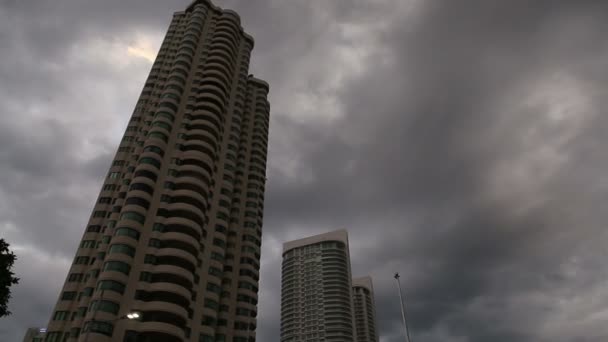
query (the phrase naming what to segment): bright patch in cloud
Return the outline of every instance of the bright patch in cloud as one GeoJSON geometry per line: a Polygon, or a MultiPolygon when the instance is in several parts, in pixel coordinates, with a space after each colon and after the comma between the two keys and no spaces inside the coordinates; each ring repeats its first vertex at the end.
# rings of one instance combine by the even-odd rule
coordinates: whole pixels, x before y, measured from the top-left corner
{"type": "Polygon", "coordinates": [[[138,34],[134,42],[128,45],[127,50],[127,55],[134,57],[139,57],[145,59],[151,63],[153,63],[156,57],[158,48],[160,44],[159,38],[155,36],[146,35],[138,34]]]}

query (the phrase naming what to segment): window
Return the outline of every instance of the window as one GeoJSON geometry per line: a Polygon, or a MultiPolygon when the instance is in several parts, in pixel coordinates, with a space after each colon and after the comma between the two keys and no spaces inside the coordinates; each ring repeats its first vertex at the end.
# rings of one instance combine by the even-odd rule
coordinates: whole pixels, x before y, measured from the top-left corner
{"type": "Polygon", "coordinates": [[[223,262],[224,260],[224,256],[222,254],[212,251],[211,254],[211,259],[223,262]]]}
{"type": "Polygon", "coordinates": [[[164,152],[163,149],[157,146],[148,146],[144,147],[144,152],[150,152],[155,153],[161,156],[162,158],[165,154],[165,150],[164,152]]]}
{"type": "Polygon", "coordinates": [[[125,290],[125,286],[124,284],[117,281],[111,280],[102,280],[98,282],[97,287],[98,290],[108,290],[123,294],[125,290]]]}
{"type": "Polygon", "coordinates": [[[135,255],[135,248],[131,246],[124,244],[114,244],[110,246],[109,250],[109,254],[118,253],[129,255],[129,256],[134,257],[135,255]]]}
{"type": "Polygon", "coordinates": [[[106,271],[114,271],[122,273],[128,275],[130,271],[131,267],[129,264],[119,261],[109,261],[104,264],[103,270],[106,271]]]}
{"type": "Polygon", "coordinates": [[[225,241],[222,241],[224,240],[218,238],[214,238],[213,243],[216,246],[224,248],[226,245],[225,241]]]}
{"type": "Polygon", "coordinates": [[[244,322],[238,322],[238,321],[234,323],[234,328],[237,330],[248,330],[248,324],[244,322]]]}
{"type": "Polygon", "coordinates": [[[102,218],[106,216],[106,211],[94,211],[93,216],[95,218],[102,218]]]}
{"type": "Polygon", "coordinates": [[[120,227],[122,228],[117,228],[114,235],[117,236],[128,236],[136,240],[139,240],[140,234],[139,232],[133,229],[124,227],[120,227]]]}
{"type": "Polygon", "coordinates": [[[105,184],[102,189],[102,191],[112,191],[116,189],[116,185],[114,184],[105,184]]]}
{"type": "Polygon", "coordinates": [[[70,311],[56,311],[53,317],[53,320],[60,321],[64,321],[68,319],[70,311]]]}
{"type": "Polygon", "coordinates": [[[91,302],[90,309],[88,310],[93,311],[101,311],[116,314],[119,312],[120,305],[114,302],[109,301],[105,300],[96,300],[91,302]]]}
{"type": "Polygon", "coordinates": [[[128,212],[123,213],[120,218],[122,220],[131,220],[144,224],[145,220],[145,216],[141,214],[136,212],[132,212],[128,211],[128,212]]]}
{"type": "Polygon", "coordinates": [[[94,240],[83,240],[81,243],[80,248],[94,248],[96,243],[96,241],[94,240]]]}
{"type": "Polygon", "coordinates": [[[101,228],[101,226],[99,225],[92,225],[87,227],[87,232],[91,232],[96,233],[100,232],[101,228]]]}
{"type": "Polygon", "coordinates": [[[221,277],[223,275],[223,271],[217,268],[211,266],[210,268],[209,266],[208,273],[211,275],[218,276],[216,277],[221,277]]]}
{"type": "Polygon", "coordinates": [[[239,316],[250,316],[250,310],[248,309],[237,307],[236,310],[236,315],[239,316]]]}
{"type": "Polygon", "coordinates": [[[150,254],[146,254],[144,259],[144,263],[147,264],[155,264],[156,262],[156,256],[150,254]]]}
{"type": "Polygon", "coordinates": [[[61,340],[62,332],[48,332],[46,336],[46,342],[61,342],[61,340]]]}
{"type": "Polygon", "coordinates": [[[211,316],[203,315],[201,324],[207,326],[214,326],[216,322],[216,320],[215,318],[211,316]]]}
{"type": "Polygon", "coordinates": [[[152,165],[158,169],[160,169],[161,165],[161,162],[154,158],[150,157],[144,157],[140,159],[139,162],[143,164],[148,164],[152,165]]]}
{"type": "Polygon", "coordinates": [[[171,125],[165,122],[159,121],[155,121],[152,126],[155,127],[160,127],[166,129],[167,131],[171,131],[172,127],[171,125]]]}
{"type": "MultiPolygon", "coordinates": [[[[158,112],[156,115],[156,117],[163,117],[168,119],[173,122],[175,118],[172,114],[168,112],[162,111],[163,112],[158,112]]],[[[170,78],[171,79],[175,78],[175,76],[170,78]]]]}
{"type": "Polygon", "coordinates": [[[148,134],[148,137],[152,138],[156,138],[161,140],[165,142],[168,142],[168,137],[164,134],[160,132],[152,132],[148,134]]]}
{"type": "Polygon", "coordinates": [[[210,335],[204,334],[200,334],[199,337],[199,342],[215,342],[214,337],[210,335]]]}
{"type": "Polygon", "coordinates": [[[113,327],[112,323],[100,321],[90,321],[86,323],[85,324],[83,330],[85,332],[93,332],[105,335],[111,337],[113,332],[113,327]]]}
{"type": "Polygon", "coordinates": [[[159,223],[155,223],[152,230],[155,231],[164,232],[166,228],[167,227],[163,224],[159,223]]]}
{"type": "Polygon", "coordinates": [[[72,300],[76,298],[77,294],[75,291],[66,291],[62,293],[61,300],[72,300]]]}
{"type": "Polygon", "coordinates": [[[221,286],[218,285],[213,283],[208,283],[206,289],[207,287],[207,290],[218,294],[221,293],[221,286]]]}
{"type": "Polygon", "coordinates": [[[212,299],[206,298],[205,297],[204,303],[204,307],[216,310],[220,307],[219,306],[218,302],[212,299]]]}
{"type": "Polygon", "coordinates": [[[82,273],[70,273],[68,277],[68,282],[81,282],[84,276],[82,273]]]}
{"type": "Polygon", "coordinates": [[[108,177],[111,179],[115,179],[120,178],[121,173],[119,172],[110,172],[108,177]]]}
{"type": "Polygon", "coordinates": [[[140,275],[139,281],[150,282],[152,279],[152,274],[149,272],[141,272],[140,275]]]}
{"type": "Polygon", "coordinates": [[[88,287],[84,289],[82,293],[83,295],[84,296],[89,297],[93,294],[93,290],[95,290],[91,287],[88,287]]]}
{"type": "Polygon", "coordinates": [[[79,264],[85,265],[89,263],[89,260],[90,258],[86,256],[79,256],[75,258],[74,264],[80,265],[79,264]]]}
{"type": "Polygon", "coordinates": [[[82,329],[78,328],[73,328],[71,329],[70,330],[70,337],[75,338],[77,338],[80,334],[80,330],[82,329]]]}
{"type": "Polygon", "coordinates": [[[103,204],[107,204],[111,203],[112,198],[110,197],[100,197],[98,201],[98,203],[103,204]]]}
{"type": "Polygon", "coordinates": [[[148,246],[158,248],[162,247],[161,246],[161,240],[157,239],[150,239],[149,242],[148,246]]]}

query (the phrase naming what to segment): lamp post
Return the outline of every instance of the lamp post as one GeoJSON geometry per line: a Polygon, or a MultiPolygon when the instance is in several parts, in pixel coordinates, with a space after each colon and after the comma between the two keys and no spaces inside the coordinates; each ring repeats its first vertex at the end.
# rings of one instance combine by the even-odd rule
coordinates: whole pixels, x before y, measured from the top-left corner
{"type": "Polygon", "coordinates": [[[401,289],[400,281],[400,277],[399,273],[395,273],[394,277],[396,280],[398,288],[400,304],[401,304],[401,311],[404,328],[405,332],[406,342],[412,342],[410,336],[406,318],[405,307],[405,306],[401,289]]]}

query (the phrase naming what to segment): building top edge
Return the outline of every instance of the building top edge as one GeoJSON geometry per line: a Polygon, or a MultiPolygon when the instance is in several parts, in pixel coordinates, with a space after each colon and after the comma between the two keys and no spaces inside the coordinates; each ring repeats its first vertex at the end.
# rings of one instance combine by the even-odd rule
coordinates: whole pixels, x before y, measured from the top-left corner
{"type": "Polygon", "coordinates": [[[373,288],[372,279],[370,276],[364,276],[362,277],[353,278],[352,281],[352,286],[355,287],[363,287],[368,289],[373,292],[373,288]]]}
{"type": "MultiPolygon", "coordinates": [[[[245,39],[249,40],[253,47],[255,43],[254,38],[243,29],[241,22],[241,18],[239,14],[235,11],[230,9],[224,9],[214,4],[209,0],[193,0],[187,8],[185,12],[192,10],[197,4],[201,4],[203,3],[218,13],[221,13],[227,15],[231,15],[236,18],[239,25],[240,30],[243,35],[245,39]]],[[[178,13],[180,12],[175,12],[178,13]]]]}
{"type": "Polygon", "coordinates": [[[269,85],[267,81],[254,77],[256,76],[250,75],[248,77],[248,81],[254,82],[259,84],[263,86],[268,90],[269,89],[269,85]]]}
{"type": "Polygon", "coordinates": [[[312,236],[300,239],[290,241],[283,243],[283,253],[284,253],[292,249],[315,244],[323,242],[332,241],[336,241],[345,243],[348,247],[348,234],[346,230],[342,229],[312,236]]]}

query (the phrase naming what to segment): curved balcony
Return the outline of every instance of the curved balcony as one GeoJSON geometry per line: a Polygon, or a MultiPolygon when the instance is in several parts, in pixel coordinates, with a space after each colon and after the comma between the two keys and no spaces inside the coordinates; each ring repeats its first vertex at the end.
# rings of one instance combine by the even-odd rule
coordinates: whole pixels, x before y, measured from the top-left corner
{"type": "Polygon", "coordinates": [[[185,227],[187,228],[178,228],[185,231],[187,230],[196,232],[202,236],[203,227],[191,219],[185,217],[175,216],[171,216],[166,219],[164,223],[166,227],[175,226],[177,231],[178,227],[185,227]]]}
{"type": "Polygon", "coordinates": [[[158,342],[180,342],[184,341],[185,337],[183,329],[172,324],[162,322],[150,321],[148,322],[142,322],[137,325],[137,329],[140,333],[138,335],[143,341],[158,342]],[[151,336],[148,338],[143,340],[146,336],[151,336]]]}
{"type": "MultiPolygon", "coordinates": [[[[187,239],[187,242],[182,240],[168,239],[170,238],[164,239],[161,236],[159,251],[167,249],[174,249],[189,253],[195,260],[198,256],[199,252],[198,242],[196,245],[193,244],[191,239],[189,236],[185,235],[187,239]]],[[[176,232],[172,234],[177,234],[176,232]]],[[[183,235],[182,233],[178,235],[183,235]]]]}
{"type": "MultiPolygon", "coordinates": [[[[215,49],[210,49],[209,53],[209,57],[208,61],[212,61],[211,60],[215,61],[222,60],[226,63],[228,68],[229,67],[235,64],[235,58],[227,51],[228,49],[217,47],[213,48],[215,49]]],[[[233,70],[235,69],[231,68],[229,69],[233,70]]]]}
{"type": "Polygon", "coordinates": [[[213,63],[206,64],[203,70],[203,74],[201,76],[201,82],[213,81],[224,84],[228,93],[232,83],[231,71],[224,66],[219,64],[216,62],[211,62],[213,63]]]}
{"type": "Polygon", "coordinates": [[[138,290],[143,290],[149,292],[170,292],[181,296],[185,298],[190,298],[191,294],[190,290],[181,285],[178,285],[174,283],[167,282],[145,283],[140,282],[138,285],[138,290]]]}
{"type": "Polygon", "coordinates": [[[185,269],[191,273],[195,273],[197,262],[196,258],[192,256],[189,252],[184,251],[180,249],[168,248],[159,249],[155,254],[157,265],[167,265],[179,267],[185,269]]]}
{"type": "Polygon", "coordinates": [[[210,184],[211,174],[211,169],[207,170],[197,165],[185,165],[183,164],[179,166],[177,179],[175,180],[177,181],[182,177],[187,177],[196,179],[202,182],[201,186],[207,186],[210,184]]]}
{"type": "Polygon", "coordinates": [[[204,90],[208,88],[220,89],[225,97],[229,97],[230,92],[228,88],[225,83],[226,82],[222,82],[212,79],[207,78],[204,80],[202,80],[198,82],[198,87],[194,89],[198,92],[200,90],[204,90]]]}
{"type": "Polygon", "coordinates": [[[217,107],[218,112],[223,113],[226,105],[227,104],[224,98],[223,98],[217,95],[219,94],[208,92],[204,92],[197,96],[196,95],[196,100],[197,104],[201,102],[205,102],[211,104],[212,104],[216,107],[217,107]]]}
{"type": "Polygon", "coordinates": [[[221,53],[225,56],[217,55],[213,55],[210,53],[208,58],[205,63],[204,67],[208,67],[214,64],[223,66],[225,69],[228,75],[232,75],[233,68],[233,64],[229,63],[225,58],[226,57],[231,58],[224,51],[223,53],[221,53]]]}
{"type": "MultiPolygon", "coordinates": [[[[223,133],[223,128],[221,123],[224,121],[222,115],[221,117],[221,112],[217,112],[216,107],[210,107],[206,105],[201,105],[196,108],[194,113],[192,115],[192,121],[189,126],[189,130],[199,129],[206,130],[205,127],[208,127],[210,123],[214,125],[218,133],[223,133]]],[[[220,140],[218,137],[218,141],[220,140]]]]}
{"type": "Polygon", "coordinates": [[[193,134],[191,135],[199,134],[201,135],[205,133],[215,139],[215,141],[221,141],[220,136],[219,122],[215,121],[214,115],[203,115],[199,114],[195,120],[193,120],[189,127],[188,134],[193,134]]]}
{"type": "Polygon", "coordinates": [[[189,290],[192,289],[194,282],[194,278],[193,273],[186,270],[184,268],[168,264],[158,264],[151,267],[149,272],[153,273],[152,275],[152,279],[151,283],[170,283],[174,284],[179,285],[189,290]]]}
{"type": "Polygon", "coordinates": [[[151,301],[143,301],[139,300],[135,302],[134,306],[138,312],[143,312],[145,318],[145,312],[163,312],[180,317],[185,321],[188,319],[188,310],[179,305],[172,303],[164,301],[159,300],[151,301]]]}
{"type": "Polygon", "coordinates": [[[181,202],[177,203],[171,203],[168,208],[170,213],[170,217],[174,217],[176,216],[185,218],[193,221],[197,223],[201,228],[204,224],[205,218],[204,212],[200,209],[188,203],[181,202]]]}
{"type": "Polygon", "coordinates": [[[186,151],[182,153],[182,164],[198,166],[204,170],[212,169],[211,168],[214,164],[214,160],[207,154],[196,151],[186,151]]]}

